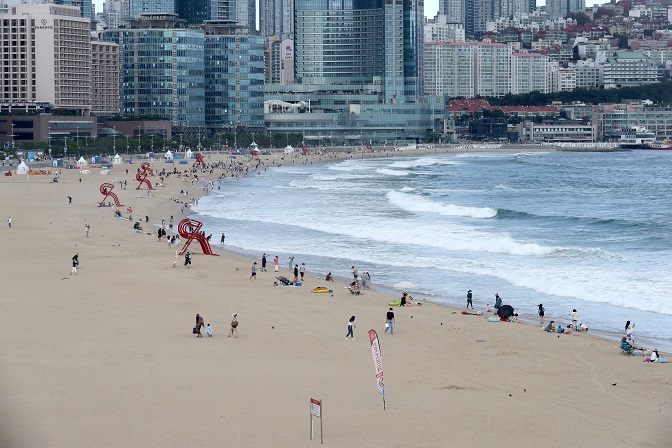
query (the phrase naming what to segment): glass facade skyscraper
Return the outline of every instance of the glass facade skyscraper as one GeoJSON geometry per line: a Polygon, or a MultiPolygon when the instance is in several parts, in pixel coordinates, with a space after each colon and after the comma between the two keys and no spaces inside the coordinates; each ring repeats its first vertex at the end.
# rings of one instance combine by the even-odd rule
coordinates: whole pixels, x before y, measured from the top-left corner
{"type": "Polygon", "coordinates": [[[295,61],[297,82],[304,84],[371,84],[375,78],[382,76],[384,63],[382,50],[384,37],[382,0],[295,0],[295,61]]]}
{"type": "Polygon", "coordinates": [[[212,21],[204,23],[203,28],[205,35],[205,76],[207,96],[205,100],[206,122],[209,128],[230,128],[234,127],[255,128],[264,129],[264,52],[266,39],[261,36],[246,34],[235,34],[241,31],[239,26],[212,21]]]}
{"type": "Polygon", "coordinates": [[[107,30],[102,33],[101,40],[117,43],[122,48],[121,73],[121,111],[123,115],[157,116],[170,120],[174,126],[189,127],[205,126],[204,34],[200,30],[181,28],[142,28],[107,30]]]}
{"type": "Polygon", "coordinates": [[[384,102],[415,102],[422,91],[422,28],[424,21],[424,0],[295,0],[295,66],[297,83],[323,85],[359,85],[384,84],[384,102]]]}

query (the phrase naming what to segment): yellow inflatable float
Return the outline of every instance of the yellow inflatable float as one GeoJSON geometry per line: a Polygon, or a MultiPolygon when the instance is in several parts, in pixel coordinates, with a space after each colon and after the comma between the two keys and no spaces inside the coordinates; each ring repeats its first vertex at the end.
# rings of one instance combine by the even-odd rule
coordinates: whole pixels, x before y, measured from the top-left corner
{"type": "Polygon", "coordinates": [[[320,287],[322,286],[312,289],[313,294],[314,293],[333,293],[333,290],[331,290],[326,287],[320,287]]]}

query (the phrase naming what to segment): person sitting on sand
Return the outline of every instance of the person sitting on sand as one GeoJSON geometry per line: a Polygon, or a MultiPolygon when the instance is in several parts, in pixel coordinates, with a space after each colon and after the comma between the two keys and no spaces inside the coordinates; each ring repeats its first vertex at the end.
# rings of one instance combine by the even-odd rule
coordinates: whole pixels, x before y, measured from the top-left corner
{"type": "Polygon", "coordinates": [[[334,282],[334,280],[333,276],[331,272],[330,272],[326,275],[325,280],[328,281],[334,282]]]}
{"type": "Polygon", "coordinates": [[[554,323],[554,321],[550,321],[550,322],[544,329],[544,331],[549,332],[554,332],[556,331],[554,323]]]}
{"type": "Polygon", "coordinates": [[[137,221],[136,221],[133,227],[136,230],[142,230],[142,228],[139,222],[137,221]]]}

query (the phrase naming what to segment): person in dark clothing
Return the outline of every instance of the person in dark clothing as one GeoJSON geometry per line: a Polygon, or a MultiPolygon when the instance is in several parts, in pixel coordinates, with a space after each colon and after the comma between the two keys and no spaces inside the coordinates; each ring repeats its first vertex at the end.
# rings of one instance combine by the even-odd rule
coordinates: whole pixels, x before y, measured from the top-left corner
{"type": "Polygon", "coordinates": [[[294,282],[295,286],[298,281],[299,273],[299,269],[298,264],[296,264],[293,271],[294,273],[294,282]]]}
{"type": "Polygon", "coordinates": [[[401,297],[400,302],[400,306],[406,306],[408,295],[406,292],[404,292],[401,297]]]}
{"type": "Polygon", "coordinates": [[[266,271],[266,268],[267,260],[265,252],[262,256],[261,261],[261,269],[262,271],[266,271]]]}
{"type": "Polygon", "coordinates": [[[472,290],[468,290],[467,295],[467,307],[468,309],[470,305],[473,310],[472,295],[472,290]]]}
{"type": "Polygon", "coordinates": [[[190,268],[191,264],[191,256],[190,252],[187,252],[185,255],[185,257],[184,266],[190,268]]]}
{"type": "Polygon", "coordinates": [[[389,329],[390,330],[390,334],[394,334],[394,327],[395,317],[394,313],[390,307],[389,310],[386,314],[386,324],[385,333],[387,333],[389,329]]]}

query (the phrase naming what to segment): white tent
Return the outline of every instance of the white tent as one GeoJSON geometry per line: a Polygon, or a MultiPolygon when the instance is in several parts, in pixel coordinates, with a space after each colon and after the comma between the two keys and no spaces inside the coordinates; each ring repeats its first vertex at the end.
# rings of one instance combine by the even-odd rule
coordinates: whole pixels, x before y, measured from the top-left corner
{"type": "Polygon", "coordinates": [[[17,174],[21,175],[22,174],[28,174],[28,173],[30,170],[31,169],[27,166],[23,160],[17,168],[17,174]]]}
{"type": "Polygon", "coordinates": [[[293,153],[295,151],[293,147],[291,145],[287,145],[284,150],[285,155],[286,154],[293,153]]]}
{"type": "Polygon", "coordinates": [[[112,159],[112,164],[117,165],[122,163],[122,161],[121,157],[117,154],[115,154],[115,155],[112,159]]]}
{"type": "Polygon", "coordinates": [[[192,158],[192,153],[191,149],[188,149],[185,154],[185,158],[190,159],[192,158]]]}
{"type": "Polygon", "coordinates": [[[80,168],[87,165],[87,163],[84,157],[80,157],[80,159],[76,162],[76,166],[80,168]]]}
{"type": "Polygon", "coordinates": [[[173,153],[169,150],[165,153],[165,160],[168,161],[172,161],[174,157],[173,153]]]}

